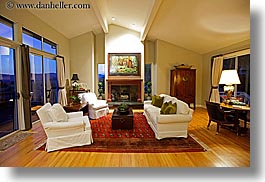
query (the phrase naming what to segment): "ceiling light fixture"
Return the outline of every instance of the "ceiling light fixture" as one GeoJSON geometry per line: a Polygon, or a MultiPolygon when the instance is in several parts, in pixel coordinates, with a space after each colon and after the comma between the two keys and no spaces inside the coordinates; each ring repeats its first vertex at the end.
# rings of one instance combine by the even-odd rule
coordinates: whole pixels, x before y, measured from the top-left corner
{"type": "Polygon", "coordinates": [[[112,17],[111,20],[114,21],[117,19],[114,17],[112,17]]]}
{"type": "Polygon", "coordinates": [[[135,27],[136,27],[136,24],[133,24],[130,26],[135,27]]]}

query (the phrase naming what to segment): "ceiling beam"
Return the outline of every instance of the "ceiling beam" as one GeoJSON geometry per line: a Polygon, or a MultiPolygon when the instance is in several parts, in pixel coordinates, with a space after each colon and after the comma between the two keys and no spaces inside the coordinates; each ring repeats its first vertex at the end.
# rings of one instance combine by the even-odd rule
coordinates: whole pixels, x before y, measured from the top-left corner
{"type": "Polygon", "coordinates": [[[162,0],[155,0],[153,6],[150,10],[149,15],[146,19],[145,24],[143,27],[143,29],[142,29],[140,37],[141,41],[144,41],[155,18],[160,6],[162,2],[162,0]]]}
{"type": "Polygon", "coordinates": [[[103,7],[102,6],[104,6],[102,3],[103,3],[105,2],[101,1],[101,8],[97,3],[98,2],[100,2],[99,0],[90,0],[92,6],[92,10],[93,9],[96,16],[104,32],[104,33],[108,33],[108,25],[106,13],[103,11],[103,7]]]}

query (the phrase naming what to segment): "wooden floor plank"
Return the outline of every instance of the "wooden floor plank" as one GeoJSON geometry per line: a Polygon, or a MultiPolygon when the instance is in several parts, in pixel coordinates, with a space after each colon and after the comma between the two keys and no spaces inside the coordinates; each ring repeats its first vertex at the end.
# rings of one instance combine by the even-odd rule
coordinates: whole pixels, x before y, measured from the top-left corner
{"type": "Polygon", "coordinates": [[[191,122],[189,126],[189,132],[195,135],[202,142],[209,147],[209,150],[205,152],[163,153],[109,153],[87,152],[73,152],[57,151],[48,153],[44,151],[35,150],[36,147],[45,141],[46,137],[40,122],[36,122],[33,126],[32,130],[33,134],[22,141],[3,152],[0,152],[0,166],[25,167],[250,167],[250,137],[249,133],[238,137],[234,132],[223,128],[220,129],[220,133],[216,136],[216,124],[212,123],[208,131],[206,127],[208,123],[208,116],[206,110],[203,108],[196,108],[191,122]]]}

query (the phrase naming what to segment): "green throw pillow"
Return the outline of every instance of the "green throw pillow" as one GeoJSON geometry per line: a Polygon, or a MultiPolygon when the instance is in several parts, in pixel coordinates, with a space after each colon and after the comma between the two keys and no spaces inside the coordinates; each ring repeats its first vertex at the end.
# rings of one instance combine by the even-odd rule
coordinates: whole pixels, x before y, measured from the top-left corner
{"type": "Polygon", "coordinates": [[[165,114],[165,110],[169,104],[170,103],[167,102],[163,103],[161,107],[160,114],[165,114]]]}
{"type": "Polygon", "coordinates": [[[152,100],[151,104],[157,107],[161,108],[161,105],[162,107],[164,97],[162,97],[154,95],[153,97],[152,95],[152,100]]]}
{"type": "Polygon", "coordinates": [[[176,103],[172,104],[171,100],[168,104],[168,105],[165,109],[163,114],[176,114],[177,108],[177,104],[176,103]]]}

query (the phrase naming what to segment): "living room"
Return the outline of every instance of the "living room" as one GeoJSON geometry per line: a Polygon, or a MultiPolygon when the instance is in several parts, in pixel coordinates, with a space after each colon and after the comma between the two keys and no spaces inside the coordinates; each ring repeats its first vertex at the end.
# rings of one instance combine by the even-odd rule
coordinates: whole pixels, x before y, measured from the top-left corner
{"type": "MultiPolygon", "coordinates": [[[[122,166],[145,166],[161,166],[165,166],[192,167],[200,166],[214,167],[221,166],[250,167],[250,142],[247,136],[238,137],[231,131],[223,129],[224,133],[216,136],[214,127],[207,132],[206,128],[208,121],[208,116],[206,110],[205,100],[209,100],[209,96],[211,89],[211,57],[221,54],[225,55],[235,52],[250,51],[250,22],[249,1],[238,1],[230,4],[232,9],[242,17],[242,21],[231,20],[230,10],[226,10],[222,15],[227,14],[222,22],[230,22],[222,33],[213,28],[221,28],[210,19],[203,19],[203,32],[196,32],[195,27],[199,20],[193,20],[195,16],[213,17],[203,11],[207,8],[211,9],[211,13],[215,13],[219,8],[227,6],[228,0],[217,5],[206,0],[202,2],[168,1],[145,1],[143,6],[137,0],[138,8],[144,8],[148,15],[145,25],[144,31],[121,26],[118,19],[112,20],[112,16],[108,17],[108,25],[105,24],[104,9],[101,1],[85,1],[91,4],[91,10],[68,10],[69,16],[62,10],[47,10],[51,14],[40,10],[15,9],[11,10],[6,8],[7,1],[1,2],[1,16],[14,23],[14,41],[10,41],[0,38],[1,46],[13,47],[23,42],[22,33],[24,28],[57,45],[57,54],[64,58],[65,68],[66,87],[71,88],[73,74],[78,74],[79,82],[87,84],[89,89],[98,96],[98,64],[105,64],[106,86],[104,90],[106,101],[108,97],[108,89],[107,85],[110,80],[108,67],[109,53],[140,53],[140,76],[136,78],[141,80],[141,102],[145,98],[144,87],[145,64],[151,64],[152,95],[170,94],[170,71],[176,66],[184,64],[196,69],[196,99],[194,104],[195,112],[200,113],[194,116],[197,122],[190,126],[190,130],[197,127],[196,135],[214,146],[220,147],[223,140],[238,150],[229,148],[229,154],[235,152],[231,160],[227,155],[216,163],[210,160],[211,155],[199,154],[201,164],[195,162],[197,154],[184,153],[180,155],[190,159],[187,163],[183,160],[178,161],[178,154],[169,156],[174,162],[163,162],[163,156],[168,154],[162,154],[158,156],[154,154],[133,155],[128,158],[125,154],[111,154],[112,160],[126,161],[119,166],[122,166]],[[158,157],[160,161],[152,163],[146,158],[142,164],[136,162],[130,162],[130,160],[136,161],[146,157],[151,160],[158,157]],[[80,19],[87,13],[92,14],[93,19],[80,19]],[[166,27],[175,23],[182,22],[182,27],[176,29],[175,25],[166,27]],[[204,30],[208,25],[212,24],[211,34],[204,30]],[[55,21],[64,21],[68,17],[70,21],[65,21],[65,26],[55,21]],[[174,37],[172,41],[164,34],[170,34],[174,37]],[[237,29],[232,25],[237,23],[241,29],[237,29]],[[226,139],[225,134],[231,138],[231,143],[226,139]],[[211,141],[211,136],[217,141],[211,141]],[[180,12],[179,16],[173,14],[180,12]],[[79,29],[73,29],[76,25],[79,29]],[[93,24],[88,26],[87,22],[93,24]],[[235,144],[238,140],[239,146],[235,144]],[[173,29],[172,32],[166,29],[173,29]],[[78,16],[73,15],[78,12],[78,16]],[[45,16],[48,21],[44,21],[45,16]],[[238,160],[243,162],[234,162],[238,160]],[[63,28],[65,31],[60,32],[63,28]]],[[[62,166],[72,166],[68,163],[64,163],[56,156],[53,161],[43,163],[39,160],[15,162],[3,160],[1,165],[20,166],[62,166]]],[[[94,159],[99,162],[82,165],[87,166],[118,166],[111,160],[106,163],[99,157],[104,155],[99,152],[94,159]]],[[[39,158],[49,159],[49,154],[40,154],[39,158]]],[[[30,48],[31,53],[40,54],[38,50],[30,48]]],[[[18,120],[18,128],[23,127],[22,120],[18,120]]],[[[84,158],[90,158],[90,153],[82,154],[84,158]]],[[[134,6],[127,1],[122,5],[127,6],[134,6]]],[[[113,1],[113,6],[123,6],[113,1]]],[[[40,151],[30,151],[33,156],[40,151]]],[[[40,129],[33,125],[34,132],[40,129]]],[[[44,135],[36,137],[42,139],[44,135]]]]}

